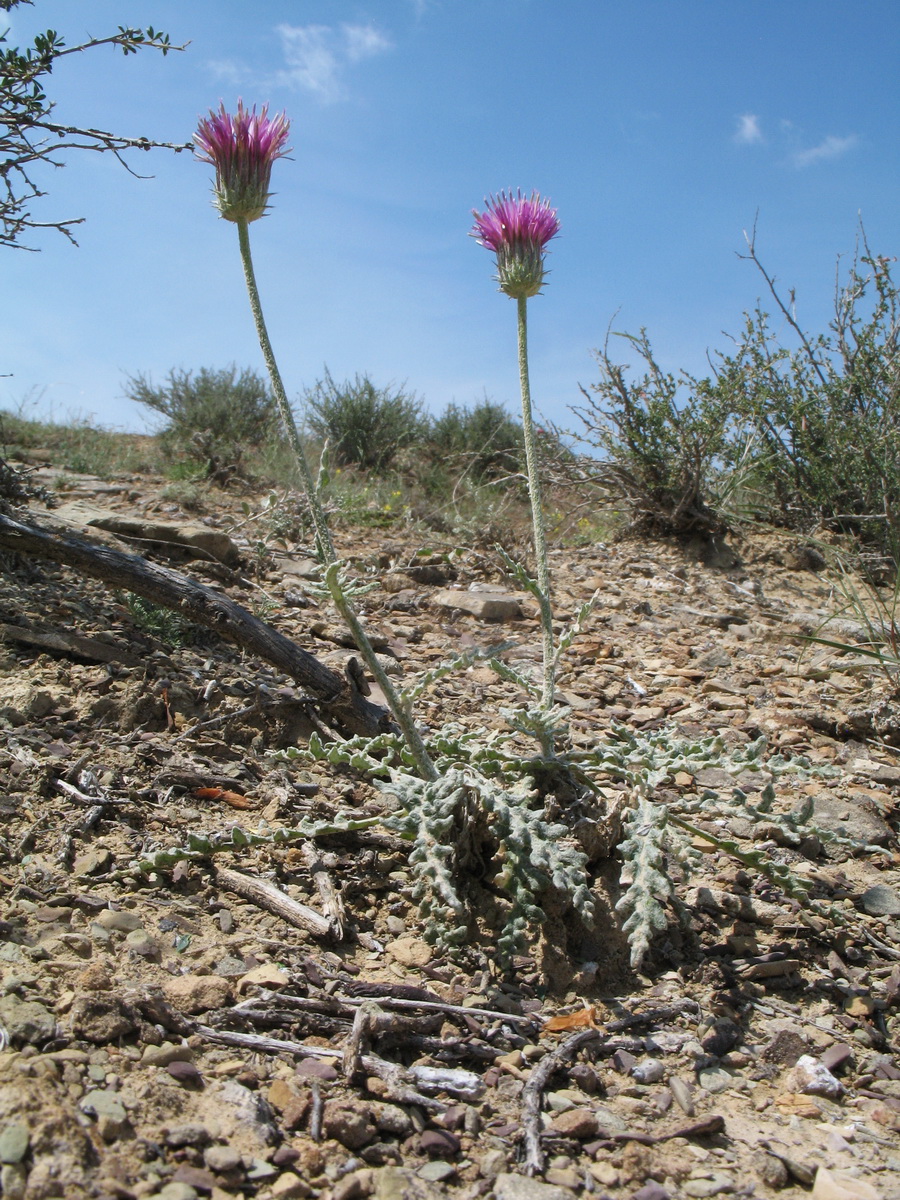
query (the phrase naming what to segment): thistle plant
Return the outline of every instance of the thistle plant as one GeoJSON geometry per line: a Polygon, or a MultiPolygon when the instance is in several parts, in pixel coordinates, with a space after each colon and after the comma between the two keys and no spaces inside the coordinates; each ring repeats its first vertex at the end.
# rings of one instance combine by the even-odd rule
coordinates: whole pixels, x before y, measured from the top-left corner
{"type": "MultiPolygon", "coordinates": [[[[499,288],[518,303],[518,354],[527,473],[537,567],[535,580],[518,564],[506,558],[507,569],[537,598],[541,614],[543,669],[540,684],[501,661],[502,647],[490,662],[498,675],[523,689],[531,701],[502,711],[509,733],[474,731],[449,722],[424,738],[414,718],[413,702],[455,664],[441,664],[406,691],[397,690],[377,659],[353,602],[362,589],[350,582],[337,555],[267,334],[250,252],[249,225],[267,214],[272,164],[288,153],[288,119],[239,105],[232,116],[222,106],[201,121],[194,140],[200,158],[216,167],[215,203],[223,218],[237,225],[239,245],[251,307],[278,410],[296,460],[310,510],[323,569],[323,583],[386,698],[396,725],[376,738],[357,738],[325,744],[314,733],[306,748],[281,755],[347,766],[366,774],[391,802],[384,815],[251,833],[234,829],[226,839],[194,835],[187,846],[155,851],[134,865],[141,871],[165,870],[178,862],[240,847],[363,829],[376,821],[398,831],[411,845],[408,861],[426,937],[450,951],[466,942],[473,923],[465,888],[474,886],[471,865],[491,860],[492,886],[508,903],[496,944],[501,963],[522,947],[527,931],[543,922],[542,897],[555,888],[588,920],[593,911],[586,870],[588,857],[575,848],[564,824],[552,822],[544,794],[557,779],[582,802],[611,777],[627,784],[627,813],[621,848],[626,889],[619,903],[636,968],[668,921],[667,907],[677,901],[668,867],[671,859],[690,866],[693,838],[702,837],[809,905],[807,884],[755,846],[746,847],[728,833],[729,820],[767,825],[784,845],[798,846],[807,832],[830,836],[810,823],[810,805],[786,814],[774,810],[775,792],[767,786],[754,804],[738,787],[727,798],[704,789],[675,801],[658,799],[658,789],[682,769],[692,774],[705,765],[724,765],[736,776],[763,768],[771,777],[811,771],[803,760],[764,759],[763,742],[730,750],[718,739],[689,744],[672,727],[648,735],[617,729],[588,749],[573,747],[565,732],[565,708],[554,704],[555,679],[565,651],[592,609],[589,602],[559,641],[554,642],[550,579],[528,369],[527,302],[545,283],[545,246],[560,231],[556,212],[537,194],[498,194],[476,215],[472,235],[495,255],[499,288]],[[530,758],[521,752],[525,738],[537,743],[541,751],[530,758]]],[[[455,665],[470,665],[465,655],[455,665]]]]}
{"type": "MultiPolygon", "coordinates": [[[[267,214],[271,173],[275,160],[288,154],[289,123],[284,113],[270,118],[267,105],[258,113],[239,102],[235,115],[221,107],[202,120],[194,137],[198,157],[216,167],[215,204],[223,218],[237,225],[239,246],[250,303],[280,417],[297,463],[311,513],[318,552],[323,564],[323,583],[384,695],[400,733],[335,744],[327,750],[313,737],[306,755],[350,764],[368,774],[398,807],[386,820],[414,844],[409,862],[417,878],[415,893],[430,939],[450,947],[464,941],[468,932],[469,910],[459,891],[459,850],[467,830],[492,825],[502,867],[497,879],[512,901],[499,946],[506,958],[520,945],[527,926],[540,923],[539,893],[552,885],[564,889],[587,916],[591,908],[584,875],[585,856],[559,840],[566,829],[546,822],[525,779],[499,781],[486,775],[457,739],[434,753],[427,748],[412,711],[417,689],[400,693],[385,673],[369,641],[352,599],[360,590],[345,579],[268,336],[250,251],[249,224],[267,214]]],[[[535,196],[529,201],[509,201],[519,221],[516,246],[507,246],[497,228],[506,277],[518,296],[535,295],[543,278],[542,247],[557,229],[555,214],[535,196]]],[[[548,709],[552,701],[552,622],[549,609],[549,588],[528,386],[523,306],[520,315],[520,364],[529,443],[529,478],[533,503],[537,504],[538,585],[545,631],[545,694],[548,709]]],[[[550,736],[538,738],[547,753],[551,747],[550,736]]],[[[546,713],[539,730],[552,726],[546,713]]]]}
{"type": "MultiPolygon", "coordinates": [[[[530,389],[527,344],[527,300],[540,293],[546,275],[545,250],[548,242],[559,232],[560,224],[555,209],[536,192],[525,198],[519,190],[515,196],[502,192],[486,201],[486,212],[473,211],[476,223],[470,235],[496,256],[497,276],[500,290],[517,301],[518,359],[528,488],[532,517],[537,579],[536,595],[540,606],[543,647],[543,684],[540,707],[548,711],[553,704],[555,667],[551,601],[551,589],[539,468],[530,389]]],[[[552,751],[552,746],[544,746],[545,752],[552,751]]]]}
{"type": "Polygon", "coordinates": [[[306,457],[268,334],[251,256],[249,225],[265,215],[269,207],[271,170],[276,159],[288,155],[289,121],[284,113],[271,117],[265,104],[258,115],[255,108],[248,110],[239,99],[236,114],[229,114],[223,105],[200,120],[194,139],[198,158],[215,166],[214,203],[223,218],[237,225],[241,257],[251,309],[282,424],[297,463],[312,518],[318,552],[325,567],[325,585],[349,628],[365,661],[384,694],[423,777],[434,779],[437,775],[411,714],[383,669],[357,615],[340,575],[340,566],[313,474],[306,457]]]}

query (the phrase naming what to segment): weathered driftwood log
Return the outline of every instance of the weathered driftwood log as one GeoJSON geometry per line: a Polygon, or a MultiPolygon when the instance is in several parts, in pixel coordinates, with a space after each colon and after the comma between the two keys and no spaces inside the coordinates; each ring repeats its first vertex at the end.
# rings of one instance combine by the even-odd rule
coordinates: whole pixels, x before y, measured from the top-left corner
{"type": "Polygon", "coordinates": [[[179,613],[268,662],[297,681],[317,699],[328,721],[349,733],[371,736],[389,727],[389,715],[384,708],[366,699],[352,678],[333,671],[295,643],[222,594],[175,571],[106,546],[62,536],[39,527],[26,525],[0,512],[0,550],[10,551],[27,558],[49,560],[64,564],[113,587],[124,589],[179,613]]]}

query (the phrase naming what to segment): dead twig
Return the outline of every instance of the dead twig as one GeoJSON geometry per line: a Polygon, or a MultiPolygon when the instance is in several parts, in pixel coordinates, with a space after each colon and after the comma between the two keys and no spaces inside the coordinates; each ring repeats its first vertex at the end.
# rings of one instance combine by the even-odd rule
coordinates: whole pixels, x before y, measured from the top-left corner
{"type": "Polygon", "coordinates": [[[310,1138],[317,1143],[322,1140],[322,1128],[324,1112],[324,1104],[318,1079],[311,1078],[309,1084],[311,1095],[311,1107],[308,1130],[310,1138]]]}
{"type": "Polygon", "coordinates": [[[226,889],[244,897],[260,907],[280,917],[293,926],[307,930],[318,937],[335,938],[334,924],[331,919],[294,900],[270,882],[223,867],[215,867],[215,877],[218,883],[226,889]]]}
{"type": "Polygon", "coordinates": [[[534,1175],[543,1173],[545,1158],[540,1141],[541,1133],[541,1107],[544,1090],[555,1072],[561,1069],[581,1048],[600,1039],[601,1031],[592,1028],[580,1030],[544,1057],[532,1070],[523,1091],[523,1126],[525,1150],[525,1174],[534,1175]]]}
{"type": "Polygon", "coordinates": [[[97,579],[110,586],[122,588],[176,612],[278,667],[314,694],[328,721],[352,733],[371,736],[391,727],[387,710],[367,700],[351,677],[334,672],[294,642],[222,594],[179,573],[146,560],[105,546],[58,534],[46,528],[24,524],[0,512],[0,550],[11,551],[30,560],[49,560],[74,568],[78,573],[97,579]]]}
{"type": "Polygon", "coordinates": [[[344,1074],[349,1083],[358,1072],[361,1065],[364,1051],[370,1047],[372,1037],[378,1033],[393,1030],[398,1019],[383,1011],[378,1004],[370,1000],[365,1002],[357,1009],[351,1030],[344,1048],[342,1066],[344,1074]]]}
{"type": "MultiPolygon", "coordinates": [[[[406,1069],[369,1053],[361,1057],[360,1066],[366,1073],[377,1076],[387,1083],[389,1098],[399,1103],[417,1105],[436,1112],[443,1112],[447,1105],[416,1090],[420,1087],[433,1091],[444,1091],[468,1099],[475,1099],[483,1095],[484,1085],[478,1075],[461,1069],[412,1066],[406,1069]]],[[[275,1055],[286,1053],[332,1060],[344,1056],[342,1051],[328,1047],[311,1046],[291,1041],[229,1031],[198,1025],[194,1032],[209,1040],[275,1055]]]]}
{"type": "Polygon", "coordinates": [[[332,923],[333,937],[340,942],[344,939],[346,914],[342,898],[335,886],[329,871],[336,863],[334,856],[324,854],[311,842],[305,842],[302,849],[311,876],[318,890],[324,913],[332,923]]]}

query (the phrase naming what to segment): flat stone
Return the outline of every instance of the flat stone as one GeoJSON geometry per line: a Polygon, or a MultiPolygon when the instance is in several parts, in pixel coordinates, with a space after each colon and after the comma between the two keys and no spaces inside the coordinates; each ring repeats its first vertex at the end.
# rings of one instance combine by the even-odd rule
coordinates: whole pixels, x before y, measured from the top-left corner
{"type": "Polygon", "coordinates": [[[197,1200],[198,1194],[197,1190],[188,1183],[179,1181],[172,1181],[163,1186],[159,1191],[155,1193],[151,1200],[197,1200]]]}
{"type": "Polygon", "coordinates": [[[228,980],[216,975],[187,975],[167,980],[163,985],[163,990],[168,1001],[180,1012],[187,1014],[193,1014],[222,1007],[231,1001],[231,988],[228,980]]]}
{"type": "Polygon", "coordinates": [[[242,1169],[243,1165],[242,1155],[235,1147],[227,1145],[215,1145],[206,1147],[204,1154],[204,1161],[209,1169],[217,1173],[229,1172],[242,1169]]]}
{"type": "Polygon", "coordinates": [[[339,1077],[336,1068],[329,1062],[311,1056],[301,1059],[296,1068],[296,1075],[301,1078],[315,1078],[325,1081],[334,1081],[339,1077]]]}
{"type": "Polygon", "coordinates": [[[446,589],[434,593],[431,598],[432,602],[442,608],[461,610],[481,620],[496,622],[516,620],[522,618],[521,598],[509,593],[481,591],[473,592],[451,589],[446,589]]]}
{"type": "Polygon", "coordinates": [[[9,1164],[19,1163],[25,1156],[28,1150],[30,1138],[28,1127],[24,1123],[15,1121],[4,1126],[0,1132],[0,1163],[9,1164]]]}
{"type": "Polygon", "coordinates": [[[174,1182],[184,1183],[201,1192],[210,1192],[216,1185],[215,1177],[208,1170],[185,1163],[178,1166],[172,1178],[174,1182]]]}
{"type": "Polygon", "coordinates": [[[721,1068],[713,1068],[699,1072],[698,1079],[700,1085],[708,1091],[714,1094],[728,1089],[734,1084],[735,1078],[731,1073],[721,1068]]]}
{"type": "Polygon", "coordinates": [[[593,1111],[585,1108],[573,1108],[567,1111],[558,1113],[550,1122],[550,1129],[555,1133],[561,1136],[588,1140],[597,1136],[600,1128],[597,1117],[593,1111]]]}
{"type": "Polygon", "coordinates": [[[396,961],[405,966],[423,966],[430,962],[433,955],[433,948],[422,940],[412,937],[402,937],[386,944],[385,952],[396,961]]]}
{"type": "Polygon", "coordinates": [[[821,1064],[829,1071],[834,1072],[839,1070],[853,1058],[853,1048],[846,1043],[835,1043],[824,1050],[820,1057],[821,1064]]]}
{"type": "Polygon", "coordinates": [[[449,1130],[426,1130],[419,1137],[418,1149],[421,1153],[436,1157],[457,1154],[460,1149],[460,1139],[449,1130]]]}
{"type": "Polygon", "coordinates": [[[311,1187],[296,1173],[289,1171],[285,1171],[275,1180],[270,1189],[273,1200],[293,1200],[310,1196],[312,1192],[311,1187]]]}
{"type": "Polygon", "coordinates": [[[106,909],[94,915],[93,922],[102,928],[111,931],[117,931],[125,933],[129,933],[140,928],[142,924],[141,919],[135,912],[128,910],[112,910],[106,909]]]}
{"type": "Polygon", "coordinates": [[[636,1190],[631,1200],[669,1200],[670,1195],[664,1187],[655,1181],[651,1181],[636,1190]]]}
{"type": "Polygon", "coordinates": [[[75,876],[88,876],[104,874],[111,869],[113,862],[113,856],[110,850],[106,848],[94,848],[77,857],[73,864],[72,871],[75,876]]]}
{"type": "Polygon", "coordinates": [[[900,915],[900,893],[895,889],[885,884],[876,884],[861,895],[859,902],[867,913],[874,916],[893,916],[900,915]]]}
{"type": "Polygon", "coordinates": [[[720,1172],[715,1172],[710,1177],[690,1179],[681,1184],[681,1189],[685,1194],[698,1200],[735,1190],[735,1182],[733,1178],[720,1172]]]}
{"type": "Polygon", "coordinates": [[[0,1192],[5,1200],[25,1200],[28,1181],[28,1172],[24,1163],[16,1163],[14,1164],[3,1164],[0,1170],[0,1192]]]}
{"type": "Polygon", "coordinates": [[[191,1062],[180,1059],[175,1059],[168,1064],[165,1069],[169,1076],[186,1087],[198,1087],[202,1085],[203,1078],[198,1068],[191,1062]]]}
{"type": "Polygon", "coordinates": [[[811,822],[862,843],[870,843],[882,846],[889,844],[893,836],[891,828],[880,815],[874,802],[870,798],[857,795],[851,798],[841,798],[823,794],[815,796],[811,822]]]}
{"type": "Polygon", "coordinates": [[[0,1023],[6,1027],[12,1045],[30,1044],[37,1045],[50,1040],[56,1035],[56,1021],[54,1015],[41,1004],[36,1001],[23,1001],[13,994],[0,999],[0,1023]]]}
{"type": "Polygon", "coordinates": [[[171,1148],[178,1149],[187,1146],[197,1147],[204,1146],[210,1139],[210,1133],[204,1124],[193,1122],[187,1122],[171,1126],[165,1136],[165,1144],[171,1148]]]}
{"type": "Polygon", "coordinates": [[[872,1184],[851,1174],[849,1171],[819,1167],[814,1180],[811,1196],[812,1200],[880,1200],[880,1194],[872,1184]]]}
{"type": "Polygon", "coordinates": [[[372,1171],[368,1177],[368,1189],[366,1189],[366,1178],[362,1171],[361,1190],[349,1194],[354,1197],[370,1196],[374,1200],[446,1200],[447,1193],[446,1189],[421,1177],[410,1169],[392,1166],[386,1166],[372,1171]]]}
{"type": "Polygon", "coordinates": [[[611,1109],[598,1104],[592,1111],[598,1123],[600,1136],[612,1133],[624,1133],[629,1128],[624,1118],[611,1109]]]}
{"type": "Polygon", "coordinates": [[[275,1177],[278,1173],[278,1169],[270,1162],[264,1158],[255,1157],[252,1161],[247,1173],[247,1179],[258,1183],[265,1182],[275,1177]]]}
{"type": "Polygon", "coordinates": [[[200,524],[163,522],[142,517],[135,514],[114,513],[98,508],[79,499],[60,506],[54,513],[54,518],[79,529],[102,529],[125,538],[179,545],[188,549],[200,551],[203,558],[209,556],[226,565],[236,564],[240,556],[237,546],[227,534],[200,524]]]}
{"type": "Polygon", "coordinates": [[[116,1140],[124,1134],[128,1128],[128,1117],[124,1106],[116,1094],[103,1088],[86,1092],[79,1102],[79,1108],[84,1112],[97,1118],[99,1132],[104,1141],[110,1142],[116,1140]]]}
{"type": "Polygon", "coordinates": [[[494,1182],[494,1200],[572,1200],[573,1193],[570,1189],[547,1183],[521,1175],[509,1173],[498,1174],[494,1182]]]}
{"type": "Polygon", "coordinates": [[[456,1175],[456,1167],[452,1164],[445,1161],[435,1160],[424,1165],[417,1171],[417,1175],[426,1181],[438,1183],[443,1182],[450,1179],[456,1175]]]}

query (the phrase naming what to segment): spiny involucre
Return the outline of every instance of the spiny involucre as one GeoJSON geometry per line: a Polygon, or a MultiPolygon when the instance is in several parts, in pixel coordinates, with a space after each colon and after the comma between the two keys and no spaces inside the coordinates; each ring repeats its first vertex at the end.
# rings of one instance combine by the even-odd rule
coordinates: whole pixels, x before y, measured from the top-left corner
{"type": "Polygon", "coordinates": [[[518,189],[516,194],[502,192],[485,200],[486,212],[480,213],[474,209],[475,225],[470,234],[495,254],[497,263],[497,280],[502,291],[514,298],[527,298],[538,294],[545,279],[545,249],[548,242],[559,232],[560,224],[556,210],[535,191],[527,198],[518,189]]]}
{"type": "Polygon", "coordinates": [[[289,121],[284,113],[269,118],[267,104],[257,114],[255,106],[248,110],[239,99],[236,113],[230,115],[222,102],[218,111],[210,111],[208,117],[202,118],[193,137],[197,158],[214,165],[216,171],[215,202],[223,218],[235,222],[252,222],[263,216],[268,206],[271,170],[274,161],[288,153],[289,121]]]}

